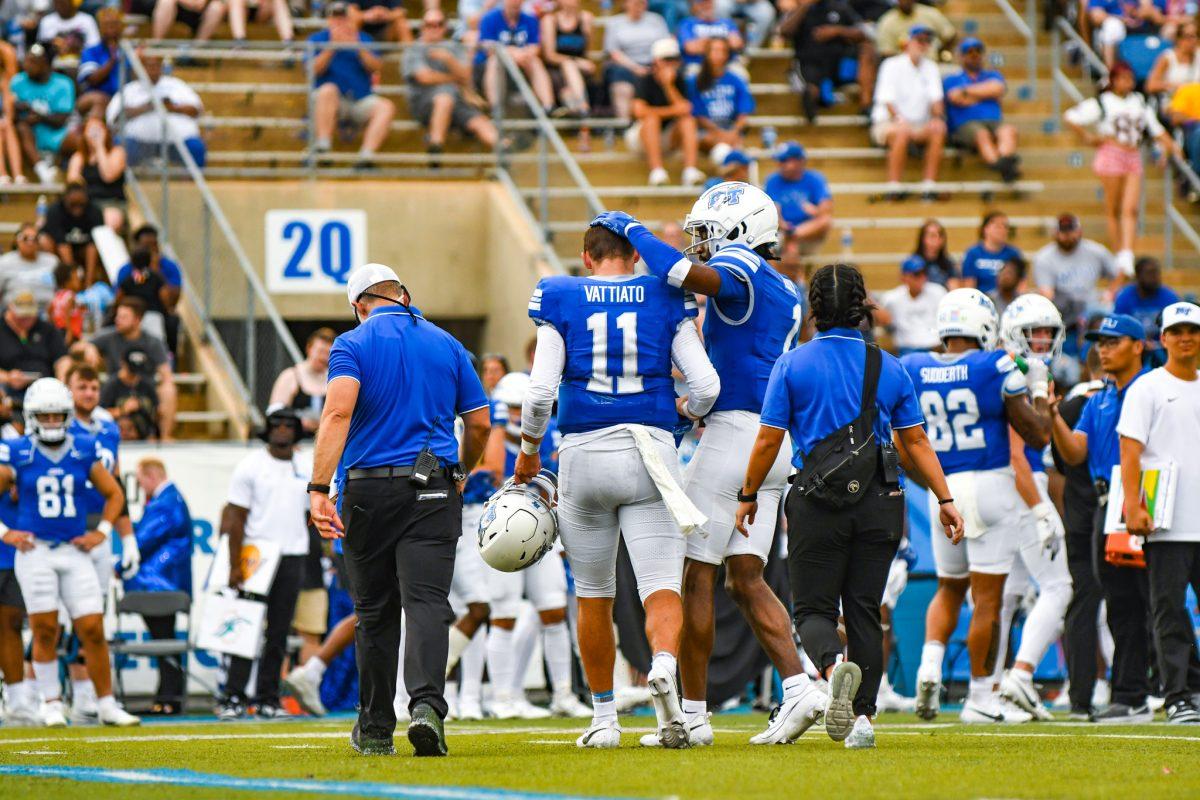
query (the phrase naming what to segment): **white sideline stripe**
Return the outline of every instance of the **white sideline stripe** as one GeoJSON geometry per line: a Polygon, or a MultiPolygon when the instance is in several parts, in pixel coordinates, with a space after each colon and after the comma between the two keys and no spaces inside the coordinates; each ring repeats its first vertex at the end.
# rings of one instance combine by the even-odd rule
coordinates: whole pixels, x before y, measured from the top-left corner
{"type": "MultiPolygon", "coordinates": [[[[335,731],[198,734],[190,733],[117,736],[91,736],[87,737],[49,736],[6,739],[0,737],[0,746],[52,743],[64,744],[69,743],[101,744],[147,742],[168,742],[201,740],[212,741],[244,740],[307,739],[344,739],[348,741],[349,733],[347,729],[335,731]]],[[[549,734],[560,733],[564,729],[539,727],[509,728],[457,728],[447,727],[447,735],[463,735],[486,734],[494,735],[515,734],[549,734]]],[[[646,727],[645,732],[654,730],[646,727]]],[[[0,726],[0,734],[5,729],[0,726]]]]}

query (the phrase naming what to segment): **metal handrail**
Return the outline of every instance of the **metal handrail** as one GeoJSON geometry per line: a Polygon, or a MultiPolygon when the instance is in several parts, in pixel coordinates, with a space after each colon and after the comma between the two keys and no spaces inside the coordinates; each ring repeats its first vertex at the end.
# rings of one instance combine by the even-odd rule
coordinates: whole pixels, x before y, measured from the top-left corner
{"type": "MultiPolygon", "coordinates": [[[[1036,94],[1037,60],[1037,46],[1036,35],[1031,24],[1024,19],[1008,0],[995,0],[997,6],[1010,23],[1026,41],[1027,77],[1025,86],[1029,98],[1033,98],[1036,94]]],[[[1027,12],[1033,13],[1035,0],[1026,0],[1027,12]]]]}
{"type": "Polygon", "coordinates": [[[1076,43],[1085,59],[1103,76],[1107,76],[1108,69],[1101,58],[1070,24],[1067,20],[1060,16],[1055,19],[1055,27],[1070,40],[1076,43]]]}

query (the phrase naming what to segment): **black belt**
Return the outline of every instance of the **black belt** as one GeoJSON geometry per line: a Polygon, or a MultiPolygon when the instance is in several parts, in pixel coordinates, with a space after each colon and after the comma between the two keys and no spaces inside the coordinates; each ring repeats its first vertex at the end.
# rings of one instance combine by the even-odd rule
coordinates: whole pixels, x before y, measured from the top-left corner
{"type": "MultiPolygon", "coordinates": [[[[364,479],[378,479],[407,478],[413,475],[413,464],[404,466],[386,466],[371,468],[356,468],[347,470],[346,476],[347,480],[364,479]]],[[[458,468],[457,464],[452,465],[440,466],[431,471],[431,476],[452,476],[458,468]]]]}

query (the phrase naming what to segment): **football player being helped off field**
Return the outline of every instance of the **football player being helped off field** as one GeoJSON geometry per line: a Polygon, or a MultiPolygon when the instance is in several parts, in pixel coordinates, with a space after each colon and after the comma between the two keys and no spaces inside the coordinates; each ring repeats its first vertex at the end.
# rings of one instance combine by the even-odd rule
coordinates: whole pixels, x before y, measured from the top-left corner
{"type": "Polygon", "coordinates": [[[538,282],[528,312],[538,326],[536,353],[522,411],[522,440],[514,480],[527,484],[541,469],[539,452],[556,394],[560,433],[558,525],[576,582],[580,655],[593,698],[593,722],[576,741],[579,747],[613,748],[620,745],[620,730],[613,693],[615,644],[612,621],[619,535],[625,541],[646,615],[646,633],[653,656],[648,681],[663,747],[689,747],[688,731],[675,680],[683,615],[680,596],[686,536],[706,520],[681,488],[673,432],[681,414],[695,421],[709,412],[720,393],[720,380],[703,347],[694,320],[698,312],[694,297],[654,276],[633,274],[638,257],[632,244],[597,218],[584,236],[583,261],[590,277],[549,277],[538,282]],[[676,399],[671,364],[682,372],[690,394],[676,399]]]}
{"type": "MultiPolygon", "coordinates": [[[[802,304],[796,287],[765,260],[776,256],[779,221],[777,206],[762,190],[743,182],[723,182],[702,193],[683,223],[693,242],[684,254],[661,240],[627,214],[609,211],[597,221],[632,242],[652,275],[668,285],[709,296],[704,325],[705,348],[720,378],[721,393],[705,419],[705,432],[685,474],[685,492],[708,518],[702,534],[688,537],[684,573],[684,621],[680,657],[683,703],[692,744],[712,744],[713,734],[706,708],[708,665],[714,643],[714,585],[722,562],[726,568],[725,586],[783,679],[784,699],[766,731],[750,739],[755,745],[792,741],[821,714],[826,700],[804,673],[793,639],[789,614],[762,576],[774,537],[779,506],[790,469],[791,446],[782,446],[759,493],[759,512],[745,536],[734,528],[745,468],[756,439],[765,391],[776,359],[795,346],[802,319],[802,304]]],[[[648,735],[642,744],[658,745],[657,736],[648,735]]]]}
{"type": "Polygon", "coordinates": [[[70,390],[55,378],[40,378],[30,386],[23,400],[27,435],[0,443],[0,493],[16,485],[19,498],[17,528],[4,531],[3,540],[16,548],[15,567],[33,635],[32,658],[36,687],[45,702],[42,722],[49,727],[66,726],[57,662],[58,614],[60,604],[64,606],[83,648],[88,674],[96,690],[98,720],[105,725],[132,726],[141,721],[123,710],[113,698],[109,653],[103,627],[103,597],[90,551],[101,546],[111,553],[108,539],[124,503],[123,491],[104,463],[99,443],[92,436],[68,431],[75,408],[70,390]],[[93,531],[87,528],[85,490],[88,481],[105,500],[100,520],[93,531]]]}
{"type": "Polygon", "coordinates": [[[1023,510],[1029,511],[1018,490],[1011,462],[1010,424],[1024,442],[1040,450],[1049,440],[1048,367],[1041,359],[1030,360],[1023,376],[1011,356],[996,348],[1000,323],[993,302],[975,288],[950,291],[938,305],[937,328],[945,353],[912,353],[901,360],[913,380],[930,439],[947,476],[948,485],[965,523],[965,538],[957,546],[939,536],[932,539],[939,585],[926,613],[926,639],[918,672],[917,715],[932,720],[939,713],[942,667],[946,644],[955,628],[967,591],[971,591],[974,608],[967,639],[970,664],[969,692],[960,716],[964,723],[1026,722],[1032,715],[1001,700],[994,681],[999,641],[1000,609],[1005,581],[1020,547],[1023,510]]]}

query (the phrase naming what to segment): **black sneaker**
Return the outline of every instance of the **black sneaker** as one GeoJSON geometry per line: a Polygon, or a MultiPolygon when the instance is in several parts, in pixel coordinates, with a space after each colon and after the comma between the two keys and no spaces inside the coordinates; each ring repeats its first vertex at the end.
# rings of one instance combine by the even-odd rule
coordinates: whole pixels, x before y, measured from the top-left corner
{"type": "Polygon", "coordinates": [[[1093,714],[1092,721],[1101,724],[1141,724],[1153,722],[1153,714],[1148,705],[1144,703],[1136,707],[1131,706],[1121,703],[1113,703],[1103,711],[1093,714]]]}
{"type": "Polygon", "coordinates": [[[255,713],[257,717],[270,720],[283,719],[289,719],[294,716],[284,708],[276,704],[269,703],[257,706],[255,713]]]}
{"type": "Polygon", "coordinates": [[[448,751],[445,739],[443,721],[427,703],[418,703],[413,710],[411,722],[408,728],[408,738],[413,747],[416,756],[446,756],[448,751]]]}
{"type": "Polygon", "coordinates": [[[219,699],[214,709],[217,720],[222,722],[235,721],[246,717],[247,712],[246,708],[241,702],[234,698],[219,699]]]}
{"type": "Polygon", "coordinates": [[[365,756],[390,755],[396,755],[392,739],[369,739],[361,736],[359,726],[356,721],[350,736],[351,747],[358,753],[365,756]]]}
{"type": "Polygon", "coordinates": [[[1200,724],[1200,712],[1189,700],[1181,700],[1169,706],[1166,711],[1166,716],[1168,724],[1200,724]]]}
{"type": "Polygon", "coordinates": [[[1092,721],[1093,715],[1092,709],[1088,708],[1072,707],[1067,715],[1067,719],[1071,721],[1092,721]]]}

